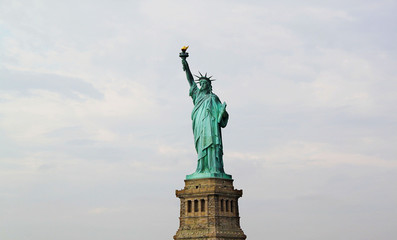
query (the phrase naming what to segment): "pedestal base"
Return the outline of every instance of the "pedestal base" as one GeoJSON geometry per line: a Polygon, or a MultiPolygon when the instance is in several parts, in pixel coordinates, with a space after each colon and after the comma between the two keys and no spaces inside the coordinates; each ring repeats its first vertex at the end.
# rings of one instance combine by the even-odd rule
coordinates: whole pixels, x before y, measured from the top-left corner
{"type": "Polygon", "coordinates": [[[176,191],[176,195],[180,200],[180,226],[174,238],[176,240],[245,240],[246,236],[240,227],[240,221],[238,204],[238,200],[242,195],[242,190],[237,190],[233,188],[233,179],[209,178],[202,178],[200,179],[189,179],[185,180],[185,185],[184,189],[176,191]]]}

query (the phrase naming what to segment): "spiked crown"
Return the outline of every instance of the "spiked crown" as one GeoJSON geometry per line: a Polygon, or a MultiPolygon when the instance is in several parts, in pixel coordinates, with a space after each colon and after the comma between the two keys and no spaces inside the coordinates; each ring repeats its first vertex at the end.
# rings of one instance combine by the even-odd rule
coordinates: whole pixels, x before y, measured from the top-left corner
{"type": "Polygon", "coordinates": [[[202,75],[201,72],[199,72],[200,76],[195,75],[193,75],[199,79],[194,80],[197,82],[200,82],[201,80],[214,81],[216,80],[214,79],[210,79],[213,77],[211,76],[207,77],[207,73],[204,74],[206,75],[202,75]]]}

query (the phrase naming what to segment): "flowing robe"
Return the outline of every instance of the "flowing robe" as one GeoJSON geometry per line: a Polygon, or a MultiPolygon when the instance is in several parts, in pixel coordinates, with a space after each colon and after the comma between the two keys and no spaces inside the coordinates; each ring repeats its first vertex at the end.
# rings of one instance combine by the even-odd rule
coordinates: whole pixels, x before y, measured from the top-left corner
{"type": "Polygon", "coordinates": [[[192,84],[190,91],[190,95],[193,99],[194,107],[191,116],[193,124],[193,129],[195,148],[198,155],[198,161],[196,173],[224,173],[223,162],[223,149],[221,133],[221,127],[224,128],[227,124],[229,116],[219,99],[213,92],[207,93],[202,92],[195,84],[192,84]]]}

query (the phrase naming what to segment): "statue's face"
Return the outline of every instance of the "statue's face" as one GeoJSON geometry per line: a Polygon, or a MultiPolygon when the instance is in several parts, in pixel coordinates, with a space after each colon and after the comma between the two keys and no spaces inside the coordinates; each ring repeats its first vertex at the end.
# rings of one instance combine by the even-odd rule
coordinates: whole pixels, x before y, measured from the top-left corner
{"type": "Polygon", "coordinates": [[[206,92],[210,91],[211,87],[211,83],[208,81],[200,81],[200,90],[202,91],[206,91],[206,92]]]}

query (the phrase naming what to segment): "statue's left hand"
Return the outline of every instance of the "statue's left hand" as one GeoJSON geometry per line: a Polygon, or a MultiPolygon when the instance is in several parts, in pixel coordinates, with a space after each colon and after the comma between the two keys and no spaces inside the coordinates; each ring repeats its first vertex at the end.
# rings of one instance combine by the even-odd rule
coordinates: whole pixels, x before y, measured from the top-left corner
{"type": "Polygon", "coordinates": [[[221,109],[222,107],[222,114],[223,116],[226,112],[226,106],[227,106],[226,102],[223,102],[221,109]]]}
{"type": "Polygon", "coordinates": [[[227,124],[222,125],[222,119],[226,117],[226,118],[228,117],[228,113],[226,111],[226,106],[227,106],[226,102],[223,102],[223,103],[220,110],[220,115],[218,117],[218,123],[221,123],[221,127],[225,127],[226,125],[227,124]]]}
{"type": "Polygon", "coordinates": [[[222,107],[224,109],[226,109],[227,104],[225,103],[227,102],[223,102],[222,107]]]}

